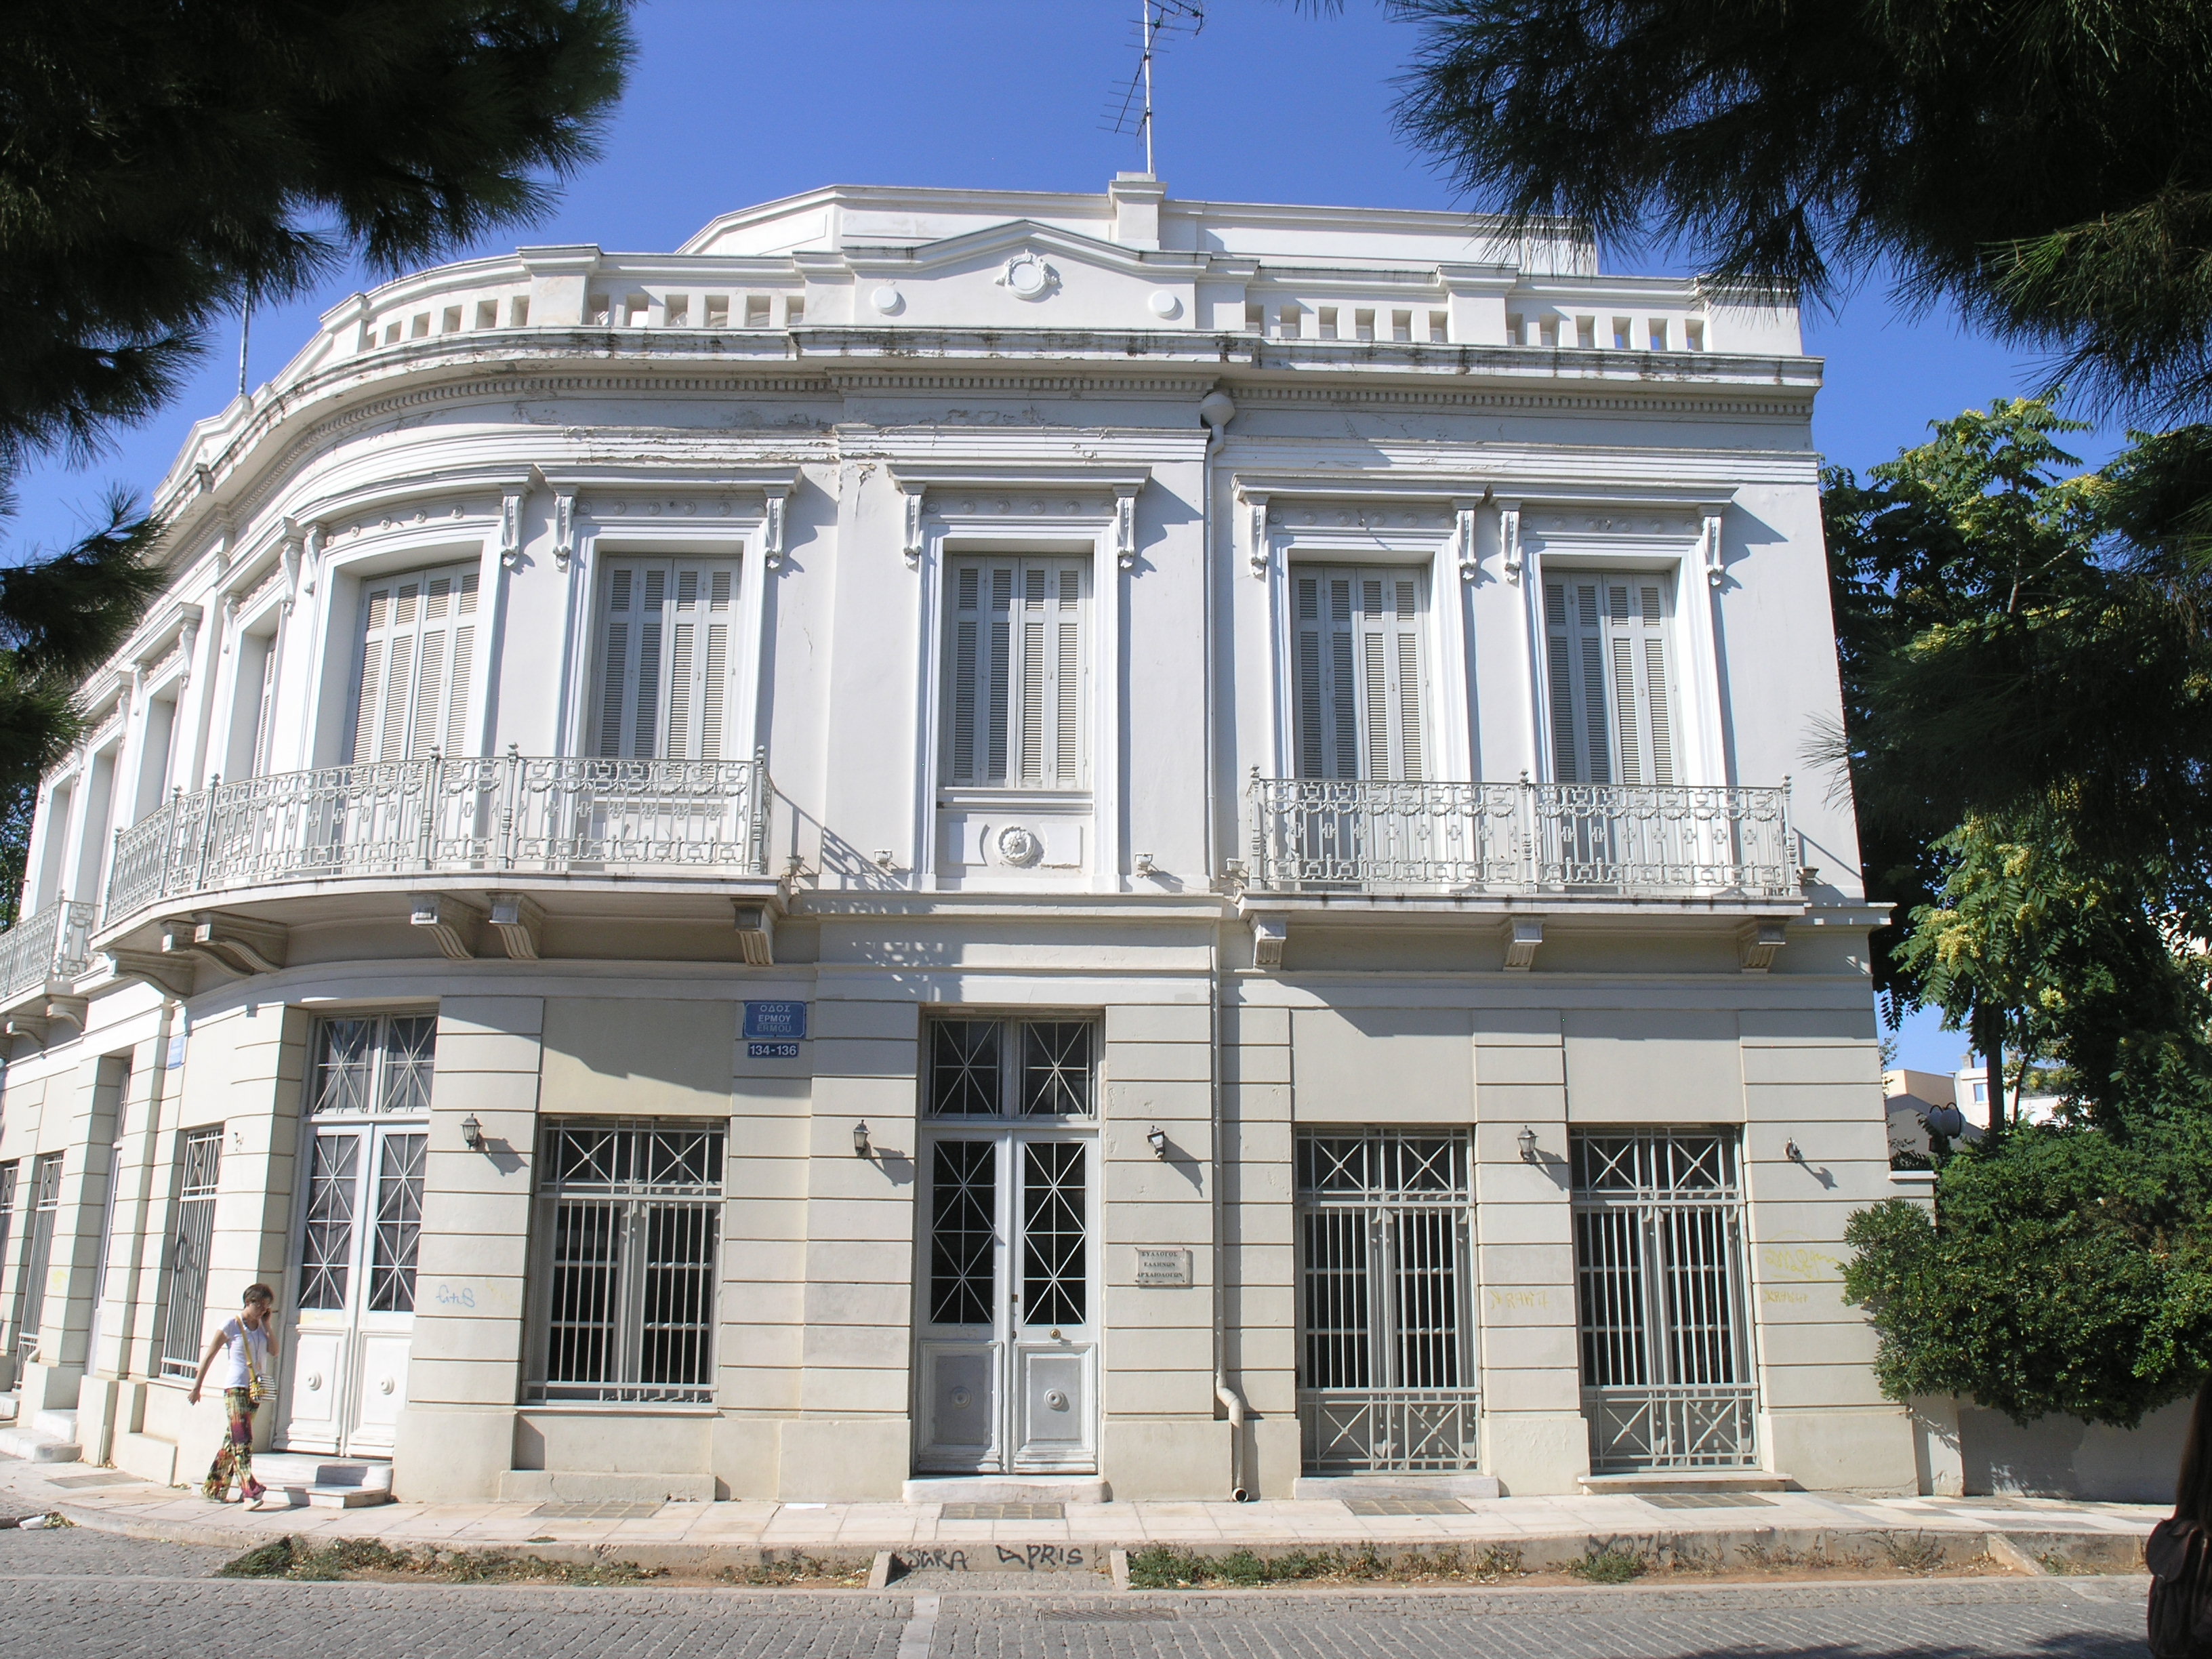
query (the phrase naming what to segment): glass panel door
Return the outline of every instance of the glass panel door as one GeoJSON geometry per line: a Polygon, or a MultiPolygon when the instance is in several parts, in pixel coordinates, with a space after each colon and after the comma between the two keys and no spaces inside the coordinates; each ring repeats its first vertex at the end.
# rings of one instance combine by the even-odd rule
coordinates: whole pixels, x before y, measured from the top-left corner
{"type": "Polygon", "coordinates": [[[1096,1378],[1093,1160],[1089,1139],[1011,1133],[948,1133],[927,1148],[928,1192],[922,1254],[917,1468],[939,1473],[1089,1472],[1096,1468],[1096,1378]]]}

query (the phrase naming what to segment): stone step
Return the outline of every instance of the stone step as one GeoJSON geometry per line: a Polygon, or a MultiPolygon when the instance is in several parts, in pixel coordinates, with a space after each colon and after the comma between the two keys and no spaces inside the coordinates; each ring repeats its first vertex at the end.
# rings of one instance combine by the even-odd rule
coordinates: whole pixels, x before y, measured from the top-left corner
{"type": "Polygon", "coordinates": [[[1293,1482],[1293,1499],[1497,1499],[1502,1493],[1501,1481],[1495,1476],[1474,1474],[1406,1474],[1297,1477],[1293,1482]]]}
{"type": "Polygon", "coordinates": [[[283,1497],[290,1506],[349,1509],[391,1503],[392,1465],[382,1460],[349,1459],[310,1454],[269,1452],[255,1455],[254,1477],[267,1488],[269,1498],[283,1497]]]}
{"type": "Polygon", "coordinates": [[[1093,1475],[1019,1475],[990,1474],[970,1476],[931,1476],[909,1479],[902,1484],[902,1501],[909,1504],[957,1503],[1052,1503],[1092,1504],[1111,1501],[1110,1486],[1103,1478],[1093,1475]]]}
{"type": "Polygon", "coordinates": [[[0,1455],[37,1463],[72,1463],[82,1460],[82,1447],[73,1440],[64,1440],[23,1427],[0,1428],[0,1455]]]}
{"type": "Polygon", "coordinates": [[[58,1442],[74,1442],[77,1439],[76,1426],[77,1413],[74,1409],[67,1410],[43,1410],[33,1414],[29,1425],[33,1432],[58,1442]]]}

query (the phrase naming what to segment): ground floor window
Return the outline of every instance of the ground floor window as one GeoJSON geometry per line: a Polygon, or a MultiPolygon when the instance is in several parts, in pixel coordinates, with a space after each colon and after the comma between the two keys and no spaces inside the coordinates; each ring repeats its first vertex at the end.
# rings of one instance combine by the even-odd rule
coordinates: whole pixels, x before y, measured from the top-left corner
{"type": "Polygon", "coordinates": [[[39,1156],[33,1168],[26,1249],[15,1295],[14,1318],[16,1352],[28,1358],[36,1353],[40,1336],[52,1243],[58,1208],[63,1153],[56,1152],[39,1156]]]}
{"type": "Polygon", "coordinates": [[[1577,1133],[1571,1142],[1582,1389],[1594,1473],[1751,1467],[1756,1463],[1755,1416],[1745,1294],[1738,1137],[1734,1129],[1577,1133]]]}
{"type": "Polygon", "coordinates": [[[556,1122],[542,1131],[536,1222],[536,1366],[526,1393],[532,1401],[699,1403],[710,1401],[725,1132],[720,1124],[556,1122]]]}
{"type": "Polygon", "coordinates": [[[1297,1147],[1299,1269],[1299,1407],[1305,1467],[1309,1473],[1464,1472],[1476,1468],[1479,1421],[1472,1298],[1469,1156],[1465,1134],[1350,1129],[1304,1133],[1297,1147]]]}
{"type": "Polygon", "coordinates": [[[179,1182],[164,1305],[160,1369],[161,1376],[188,1379],[197,1375],[223,1129],[220,1126],[189,1131],[183,1138],[179,1155],[179,1182]]]}

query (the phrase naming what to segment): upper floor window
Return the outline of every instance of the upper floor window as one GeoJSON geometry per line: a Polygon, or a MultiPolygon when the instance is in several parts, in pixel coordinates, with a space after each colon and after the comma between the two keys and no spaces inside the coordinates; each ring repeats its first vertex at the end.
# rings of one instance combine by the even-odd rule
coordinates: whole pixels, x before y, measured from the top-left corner
{"type": "Polygon", "coordinates": [[[459,565],[364,580],[361,617],[361,643],[350,761],[357,764],[424,757],[435,748],[450,756],[465,752],[473,685],[478,574],[474,567],[459,565]]]}
{"type": "Polygon", "coordinates": [[[1095,1024],[1090,1020],[945,1019],[931,1026],[928,1055],[928,1109],[933,1115],[954,1116],[1089,1116],[1093,1114],[1095,1024]]]}
{"type": "Polygon", "coordinates": [[[1422,692],[1425,681],[1423,574],[1415,568],[1327,568],[1297,566],[1291,574],[1295,634],[1293,678],[1297,772],[1303,777],[1419,781],[1426,776],[1422,692]]]}
{"type": "Polygon", "coordinates": [[[308,1091],[309,1110],[313,1115],[422,1113],[429,1110],[436,1020],[433,1014],[384,1014],[327,1018],[318,1024],[308,1091]]]}
{"type": "Polygon", "coordinates": [[[1086,786],[1088,762],[1086,730],[1088,562],[1068,557],[954,557],[948,566],[943,781],[950,785],[1072,789],[1086,786]]]}
{"type": "Polygon", "coordinates": [[[598,645],[599,683],[590,752],[605,757],[717,760],[726,757],[734,665],[731,641],[738,571],[734,562],[624,559],[608,562],[602,591],[598,645]]]}
{"type": "Polygon", "coordinates": [[[1677,744],[1671,704],[1672,672],[1668,625],[1671,610],[1670,584],[1662,575],[1595,573],[1562,574],[1544,584],[1553,778],[1555,782],[1668,786],[1678,781],[1677,744]]]}

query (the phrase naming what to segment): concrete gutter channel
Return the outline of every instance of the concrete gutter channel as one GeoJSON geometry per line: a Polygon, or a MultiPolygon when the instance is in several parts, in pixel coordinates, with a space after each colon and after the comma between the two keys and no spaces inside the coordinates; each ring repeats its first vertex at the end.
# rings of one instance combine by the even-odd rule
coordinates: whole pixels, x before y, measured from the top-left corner
{"type": "MultiPolygon", "coordinates": [[[[1986,1559],[2015,1575],[2123,1573],[2142,1571],[2144,1535],[2106,1531],[1932,1526],[1855,1528],[1818,1527],[1672,1528],[1607,1533],[1583,1531],[1413,1541],[1259,1536],[1167,1544],[1183,1556],[1215,1560],[1245,1551],[1263,1559],[1334,1553],[1414,1571],[1463,1569],[1492,1549],[1512,1557],[1522,1571],[1559,1571],[1594,1553],[1631,1553],[1653,1570],[1716,1571],[1965,1566],[1986,1559]]],[[[1024,1545],[982,1540],[876,1549],[861,1546],[788,1547],[616,1541],[541,1543],[386,1536],[379,1540],[395,1549],[457,1549],[584,1565],[618,1562],[684,1572],[778,1568],[869,1575],[870,1589],[895,1588],[920,1575],[933,1588],[988,1578],[1071,1587],[1111,1574],[1116,1589],[1128,1589],[1127,1557],[1152,1542],[1024,1545]]],[[[282,1528],[145,1520],[64,1500],[49,1507],[85,1529],[157,1541],[249,1551],[284,1534],[282,1528]]],[[[314,1544],[337,1542],[343,1534],[319,1531],[304,1536],[314,1544]]]]}

